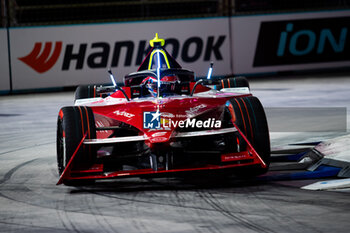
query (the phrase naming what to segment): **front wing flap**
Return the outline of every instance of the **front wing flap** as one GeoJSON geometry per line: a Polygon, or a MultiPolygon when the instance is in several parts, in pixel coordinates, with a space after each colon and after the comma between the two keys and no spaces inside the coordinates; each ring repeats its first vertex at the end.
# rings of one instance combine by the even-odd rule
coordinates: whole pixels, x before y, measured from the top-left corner
{"type": "Polygon", "coordinates": [[[161,170],[143,169],[109,172],[103,172],[103,164],[92,164],[89,168],[81,170],[73,169],[73,161],[80,147],[84,144],[100,144],[117,143],[137,141],[144,141],[148,140],[146,136],[143,135],[103,139],[86,139],[86,133],[83,137],[64,170],[61,175],[56,185],[62,184],[66,180],[100,179],[105,179],[121,177],[125,177],[138,176],[150,174],[160,174],[192,171],[211,170],[215,170],[254,165],[260,165],[263,169],[267,166],[240,129],[233,123],[235,127],[216,130],[210,130],[198,132],[185,132],[174,135],[175,138],[184,137],[195,137],[228,133],[238,132],[247,143],[247,150],[241,152],[222,154],[221,157],[221,163],[240,161],[245,163],[231,163],[219,165],[210,165],[210,164],[200,167],[177,169],[161,170]]]}

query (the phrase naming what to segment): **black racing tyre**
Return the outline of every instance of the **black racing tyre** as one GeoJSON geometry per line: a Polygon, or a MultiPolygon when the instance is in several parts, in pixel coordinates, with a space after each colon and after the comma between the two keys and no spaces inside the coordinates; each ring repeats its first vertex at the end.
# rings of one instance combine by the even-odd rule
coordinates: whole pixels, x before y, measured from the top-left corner
{"type": "MultiPolygon", "coordinates": [[[[101,93],[97,90],[101,87],[110,87],[110,85],[104,84],[97,84],[93,85],[82,85],[78,86],[75,92],[75,100],[89,98],[101,97],[104,98],[108,96],[108,93],[101,93]]],[[[113,93],[112,91],[111,93],[113,93]]]]}
{"type": "MultiPolygon", "coordinates": [[[[238,175],[250,176],[254,176],[262,174],[267,172],[270,162],[270,143],[268,126],[265,113],[263,107],[258,98],[252,96],[247,97],[237,98],[230,100],[234,111],[236,120],[234,121],[238,127],[243,133],[266,164],[268,168],[261,168],[261,166],[243,167],[238,169],[238,175]]],[[[241,150],[245,150],[247,145],[243,139],[244,138],[239,138],[241,150]]]]}
{"type": "MultiPolygon", "coordinates": [[[[96,138],[96,130],[93,112],[92,112],[91,108],[84,106],[75,106],[73,107],[63,107],[59,112],[57,123],[57,139],[56,143],[57,151],[57,157],[58,171],[59,175],[61,175],[86,132],[87,136],[86,139],[92,139],[96,138]]],[[[73,166],[82,166],[91,163],[96,157],[96,149],[92,146],[82,145],[78,151],[74,160],[73,166]]]]}
{"type": "Polygon", "coordinates": [[[219,90],[223,88],[227,88],[244,87],[248,87],[249,89],[249,84],[248,80],[244,77],[240,76],[236,77],[233,77],[227,78],[220,80],[220,83],[216,85],[216,90],[219,90]]]}
{"type": "Polygon", "coordinates": [[[75,100],[79,99],[92,98],[96,97],[96,85],[82,85],[78,86],[75,92],[75,100]]]}

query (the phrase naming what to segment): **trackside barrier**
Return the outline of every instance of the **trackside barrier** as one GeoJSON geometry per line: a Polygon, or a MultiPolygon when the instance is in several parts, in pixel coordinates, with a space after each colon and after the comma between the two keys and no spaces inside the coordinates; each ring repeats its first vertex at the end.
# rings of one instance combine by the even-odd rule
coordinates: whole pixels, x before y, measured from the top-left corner
{"type": "Polygon", "coordinates": [[[235,17],[231,18],[231,29],[233,41],[232,52],[233,56],[232,65],[235,74],[249,74],[292,71],[344,67],[349,67],[350,63],[350,10],[342,11],[317,12],[309,13],[279,14],[239,17],[235,17]]]}
{"type": "Polygon", "coordinates": [[[10,78],[9,63],[9,59],[7,33],[7,29],[2,29],[0,28],[0,76],[0,94],[5,94],[10,92],[10,78]]]}
{"type": "MultiPolygon", "coordinates": [[[[107,70],[110,66],[117,78],[117,82],[122,82],[123,77],[128,73],[136,71],[149,49],[148,41],[158,32],[160,36],[166,39],[166,48],[177,60],[183,67],[191,69],[196,72],[197,77],[205,77],[211,61],[214,61],[213,77],[220,77],[231,74],[253,74],[346,67],[350,67],[350,10],[340,10],[338,11],[280,14],[264,15],[174,20],[142,22],[112,23],[83,25],[47,26],[9,28],[12,90],[16,91],[20,90],[71,86],[83,84],[102,83],[109,83],[107,70]]],[[[0,30],[0,53],[2,75],[0,79],[0,91],[9,89],[10,84],[8,62],[6,30],[0,30]]]]}
{"type": "Polygon", "coordinates": [[[229,18],[211,18],[209,19],[177,20],[146,22],[118,23],[109,24],[44,27],[10,28],[11,46],[11,56],[13,87],[16,90],[32,88],[41,88],[65,86],[94,83],[109,83],[110,81],[107,70],[110,66],[117,79],[117,82],[122,82],[123,77],[127,74],[136,71],[148,52],[150,39],[154,38],[154,33],[158,32],[161,37],[165,38],[167,43],[166,48],[183,67],[188,67],[195,71],[198,76],[205,76],[211,61],[214,61],[217,75],[231,74],[230,59],[229,18]]]}

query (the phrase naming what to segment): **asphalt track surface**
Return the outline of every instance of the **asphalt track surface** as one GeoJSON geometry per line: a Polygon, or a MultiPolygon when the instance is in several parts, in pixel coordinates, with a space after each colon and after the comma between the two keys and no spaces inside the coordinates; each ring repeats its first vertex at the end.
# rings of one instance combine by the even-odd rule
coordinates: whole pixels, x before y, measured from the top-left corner
{"type": "MultiPolygon", "coordinates": [[[[245,180],[233,178],[223,180],[219,179],[188,178],[128,179],[99,183],[92,186],[72,187],[55,185],[58,179],[56,164],[55,139],[57,113],[60,107],[73,104],[73,92],[0,96],[0,232],[153,232],[328,232],[350,232],[350,203],[349,192],[309,191],[299,188],[317,180],[245,180]]],[[[251,82],[252,92],[258,96],[265,107],[346,107],[350,110],[350,74],[339,74],[297,78],[282,77],[280,81],[275,78],[262,81],[256,79],[251,82]]],[[[285,144],[331,138],[335,136],[344,135],[344,132],[271,132],[272,147],[277,147],[285,144]]]]}

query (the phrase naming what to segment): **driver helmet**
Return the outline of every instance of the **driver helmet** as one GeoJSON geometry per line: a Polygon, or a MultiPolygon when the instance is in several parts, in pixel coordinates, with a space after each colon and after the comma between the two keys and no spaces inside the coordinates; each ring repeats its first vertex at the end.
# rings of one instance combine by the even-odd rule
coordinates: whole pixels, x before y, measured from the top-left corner
{"type": "MultiPolygon", "coordinates": [[[[161,79],[160,83],[160,87],[159,89],[162,96],[168,95],[174,92],[176,83],[179,81],[178,77],[174,75],[170,75],[172,76],[165,76],[161,79]]],[[[143,80],[141,84],[141,85],[145,85],[150,94],[154,97],[158,96],[157,95],[157,88],[158,82],[157,78],[149,76],[143,80]]]]}

